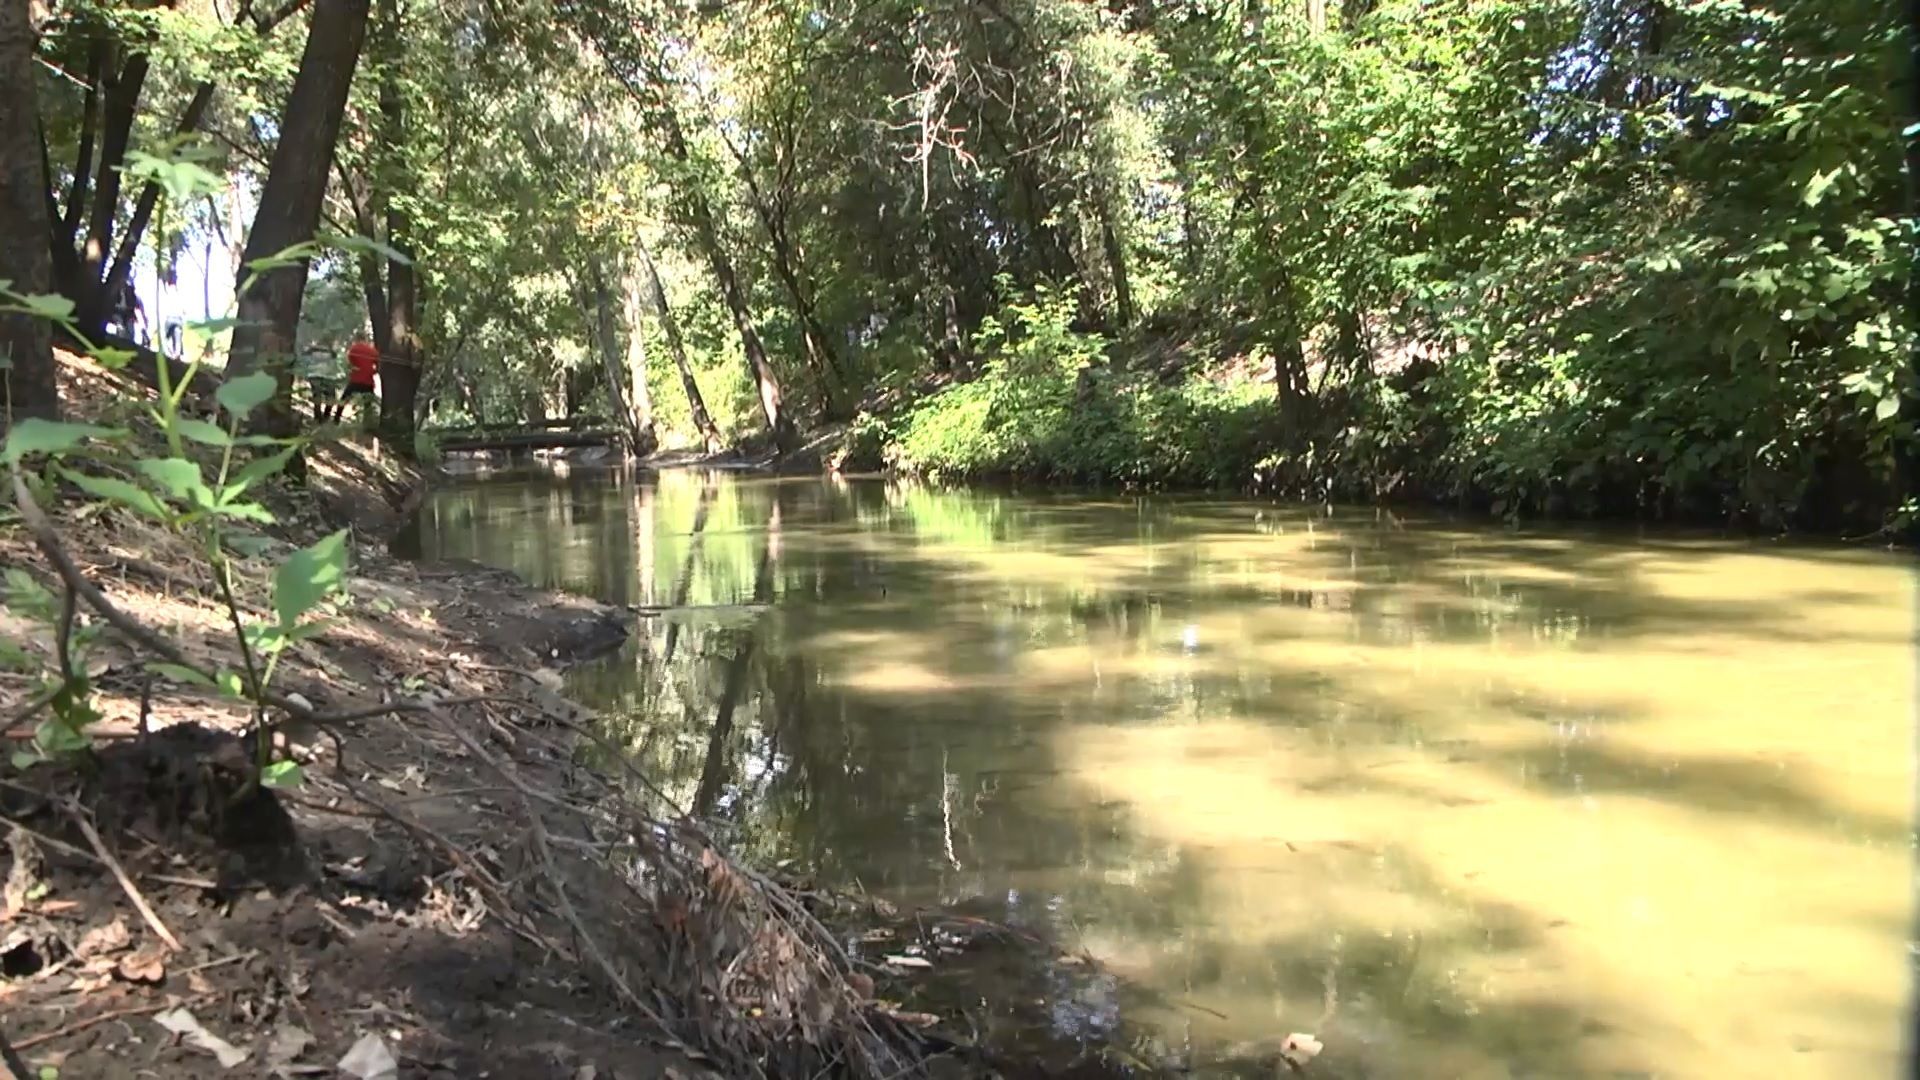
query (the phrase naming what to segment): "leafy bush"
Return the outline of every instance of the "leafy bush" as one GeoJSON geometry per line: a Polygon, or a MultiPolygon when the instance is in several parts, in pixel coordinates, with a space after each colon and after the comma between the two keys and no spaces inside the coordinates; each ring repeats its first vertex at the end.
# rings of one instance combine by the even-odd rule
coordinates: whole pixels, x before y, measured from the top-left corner
{"type": "Polygon", "coordinates": [[[1272,390],[1244,378],[1223,384],[1195,375],[1174,386],[1163,386],[1149,375],[1112,369],[1102,363],[1109,344],[1102,336],[1072,329],[1073,300],[1057,291],[1042,290],[1029,300],[1007,304],[1002,316],[987,319],[975,347],[986,360],[981,376],[933,394],[892,424],[869,420],[860,437],[884,437],[889,463],[908,471],[946,479],[1018,474],[1067,481],[1153,486],[1247,485],[1270,433],[1272,390]]]}

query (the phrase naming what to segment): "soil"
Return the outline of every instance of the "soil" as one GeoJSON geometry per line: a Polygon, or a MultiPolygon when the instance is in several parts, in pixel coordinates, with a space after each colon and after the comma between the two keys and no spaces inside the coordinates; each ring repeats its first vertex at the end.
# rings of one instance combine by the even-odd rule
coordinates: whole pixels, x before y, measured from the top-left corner
{"type": "MultiPolygon", "coordinates": [[[[559,696],[559,669],[621,642],[629,614],[592,601],[533,590],[511,575],[471,564],[406,562],[388,554],[388,540],[420,498],[421,476],[372,446],[322,445],[309,456],[309,486],[275,492],[262,556],[235,562],[240,607],[264,612],[272,568],[289,550],[338,527],[352,530],[352,575],[324,633],[291,648],[274,687],[332,718],[322,725],[281,722],[272,750],[303,763],[304,783],[288,791],[255,787],[253,715],[233,699],[146,672],[143,654],[105,633],[85,659],[95,687],[92,754],[23,768],[0,759],[0,1031],[34,1075],[53,1068],[62,1077],[338,1076],[341,1061],[373,1039],[396,1059],[399,1077],[609,1078],[722,1076],[718,1062],[683,1044],[595,975],[580,941],[537,932],[488,881],[539,879],[515,833],[586,849],[593,834],[547,836],[514,816],[505,779],[544,799],[600,797],[565,731],[584,711],[559,696]],[[342,717],[396,701],[432,702],[433,724],[406,712],[342,717]],[[512,777],[493,757],[514,758],[512,777]]],[[[64,501],[48,509],[65,551],[122,612],[164,635],[205,668],[238,667],[228,617],[186,542],[132,515],[64,501]]],[[[921,1036],[941,1075],[1094,1075],[1082,1051],[1067,1070],[997,1063],[956,1036],[921,1036]]],[[[876,999],[873,978],[818,963],[846,1015],[895,1033],[932,1022],[876,999]]],[[[70,415],[88,419],[88,402],[137,399],[141,388],[66,357],[70,415]]],[[[26,746],[34,725],[16,723],[39,690],[32,676],[0,671],[0,751],[26,746]]],[[[19,525],[0,525],[0,562],[59,589],[57,570],[19,525]]],[[[58,646],[50,627],[0,605],[0,635],[50,664],[58,646]]],[[[703,874],[737,893],[744,878],[702,862],[703,874]]],[[[890,985],[885,997],[916,998],[911,985],[890,985]]],[[[877,917],[855,912],[848,935],[877,917]]]]}

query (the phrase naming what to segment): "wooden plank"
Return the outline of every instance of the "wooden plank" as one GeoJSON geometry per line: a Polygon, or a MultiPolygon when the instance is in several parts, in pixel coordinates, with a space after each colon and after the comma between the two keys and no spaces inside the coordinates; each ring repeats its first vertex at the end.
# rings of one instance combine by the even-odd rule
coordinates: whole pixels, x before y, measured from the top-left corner
{"type": "Polygon", "coordinates": [[[466,453],[502,450],[557,449],[563,448],[618,445],[624,436],[618,431],[523,431],[513,433],[446,439],[439,441],[438,448],[441,453],[466,453]]]}

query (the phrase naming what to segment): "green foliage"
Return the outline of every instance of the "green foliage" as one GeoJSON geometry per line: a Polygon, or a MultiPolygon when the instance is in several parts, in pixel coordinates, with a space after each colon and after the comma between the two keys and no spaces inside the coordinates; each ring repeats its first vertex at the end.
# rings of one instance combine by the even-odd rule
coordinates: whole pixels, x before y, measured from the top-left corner
{"type": "Polygon", "coordinates": [[[273,604],[281,633],[292,637],[300,628],[301,620],[322,602],[343,587],[346,575],[348,530],[340,530],[291,555],[278,569],[274,577],[273,604]]]}
{"type": "MultiPolygon", "coordinates": [[[[237,435],[238,424],[274,393],[274,378],[267,376],[226,381],[217,394],[233,425],[228,430],[180,412],[183,390],[164,389],[148,412],[166,443],[164,450],[127,440],[128,430],[27,418],[12,427],[1,459],[15,477],[39,458],[46,458],[45,475],[107,505],[139,514],[198,543],[214,586],[226,603],[247,672],[206,671],[169,659],[149,661],[149,670],[171,680],[211,688],[254,707],[259,782],[277,787],[298,784],[301,772],[293,762],[273,760],[265,707],[275,669],[288,646],[325,628],[309,616],[344,585],[347,554],[345,532],[334,534],[291,556],[274,574],[274,621],[248,621],[234,597],[231,553],[245,538],[229,530],[238,522],[273,522],[271,512],[247,495],[255,485],[281,472],[301,446],[300,441],[237,435]],[[235,471],[234,453],[243,448],[260,448],[262,455],[235,471]],[[219,454],[216,464],[189,455],[193,453],[219,454]]],[[[0,659],[39,675],[39,706],[48,712],[29,744],[12,755],[14,765],[23,768],[43,759],[90,752],[89,727],[101,717],[93,707],[88,653],[101,628],[79,621],[75,594],[57,597],[22,569],[6,572],[6,607],[48,628],[56,644],[53,669],[45,670],[27,651],[11,645],[0,659]]]]}
{"type": "Polygon", "coordinates": [[[936,477],[955,478],[1023,474],[1068,481],[1149,486],[1250,485],[1270,427],[1270,390],[1245,380],[1219,382],[1196,376],[1167,387],[1152,376],[1111,369],[1102,363],[1107,344],[1101,337],[1072,330],[1073,298],[1042,289],[1030,300],[1008,303],[1004,317],[988,318],[976,347],[988,358],[982,375],[932,395],[893,424],[867,419],[861,436],[882,440],[887,458],[898,467],[936,477]]]}

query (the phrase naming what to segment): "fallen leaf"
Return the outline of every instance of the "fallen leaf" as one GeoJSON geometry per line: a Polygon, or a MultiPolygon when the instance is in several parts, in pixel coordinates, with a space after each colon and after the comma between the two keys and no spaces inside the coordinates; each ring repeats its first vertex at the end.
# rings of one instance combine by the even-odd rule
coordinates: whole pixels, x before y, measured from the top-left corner
{"type": "Polygon", "coordinates": [[[378,1034],[369,1033],[362,1036],[337,1063],[338,1070],[359,1080],[398,1080],[398,1061],[378,1034]]]}
{"type": "Polygon", "coordinates": [[[213,994],[213,987],[210,981],[198,972],[190,972],[188,976],[189,990],[196,995],[213,994]]]}
{"type": "Polygon", "coordinates": [[[139,983],[159,983],[165,976],[165,950],[157,946],[151,946],[121,958],[115,969],[116,974],[123,980],[139,983]]]}
{"type": "Polygon", "coordinates": [[[268,1064],[275,1067],[292,1063],[301,1056],[315,1038],[309,1031],[291,1024],[281,1024],[275,1030],[269,1041],[265,1051],[265,1057],[268,1064]]]}
{"type": "Polygon", "coordinates": [[[1281,1047],[1281,1056],[1292,1066],[1297,1069],[1304,1067],[1323,1051],[1323,1044],[1312,1035],[1303,1033],[1292,1033],[1287,1036],[1281,1047]]]}
{"type": "Polygon", "coordinates": [[[123,918],[116,917],[112,922],[88,930],[77,943],[74,950],[75,956],[84,959],[100,954],[125,949],[131,944],[131,934],[123,918]]]}
{"type": "Polygon", "coordinates": [[[155,1015],[154,1021],[170,1032],[183,1037],[187,1043],[213,1054],[224,1069],[230,1069],[245,1061],[249,1055],[248,1051],[239,1048],[213,1034],[203,1027],[193,1013],[184,1008],[176,1008],[155,1015]]]}
{"type": "Polygon", "coordinates": [[[932,967],[931,962],[921,957],[896,954],[890,954],[885,957],[885,962],[890,965],[903,968],[920,969],[928,969],[932,967]]]}

